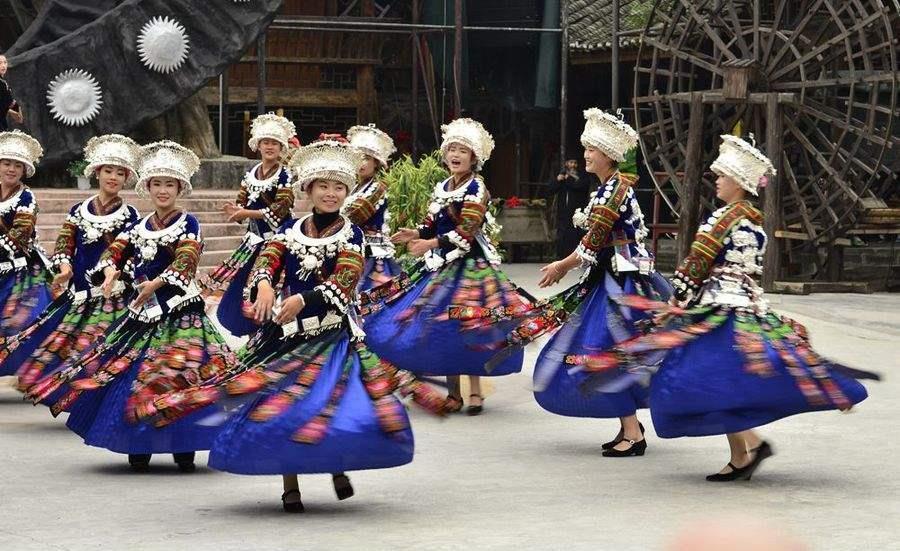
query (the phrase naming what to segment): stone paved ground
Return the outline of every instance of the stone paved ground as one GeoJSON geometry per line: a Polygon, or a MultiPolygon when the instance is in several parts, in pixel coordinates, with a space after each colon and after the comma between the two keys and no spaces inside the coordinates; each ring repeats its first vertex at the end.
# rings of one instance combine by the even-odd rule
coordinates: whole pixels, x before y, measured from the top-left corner
{"type": "MultiPolygon", "coordinates": [[[[0,383],[0,460],[5,478],[0,488],[0,549],[215,549],[513,549],[659,549],[685,522],[741,512],[760,517],[808,542],[815,549],[900,549],[900,470],[897,466],[900,453],[900,384],[895,374],[900,348],[900,295],[865,295],[772,296],[773,306],[808,325],[818,350],[843,362],[884,373],[887,380],[869,385],[871,397],[852,414],[818,413],[786,419],[762,430],[778,452],[748,484],[711,486],[702,476],[719,469],[728,456],[724,438],[661,440],[648,430],[648,453],[643,458],[609,459],[600,457],[600,444],[616,433],[616,421],[565,418],[547,414],[534,403],[529,390],[534,351],[527,356],[525,373],[495,380],[482,417],[455,416],[443,421],[412,412],[418,447],[414,463],[400,468],[351,474],[358,495],[347,502],[336,502],[327,476],[304,477],[301,482],[307,514],[292,517],[281,512],[279,478],[231,476],[201,467],[195,475],[181,475],[166,457],[155,458],[151,474],[131,475],[123,457],[83,445],[43,408],[24,405],[7,383],[0,383]]],[[[536,265],[512,265],[508,273],[532,290],[536,281],[536,265]]],[[[649,413],[639,415],[649,430],[649,413]]]]}

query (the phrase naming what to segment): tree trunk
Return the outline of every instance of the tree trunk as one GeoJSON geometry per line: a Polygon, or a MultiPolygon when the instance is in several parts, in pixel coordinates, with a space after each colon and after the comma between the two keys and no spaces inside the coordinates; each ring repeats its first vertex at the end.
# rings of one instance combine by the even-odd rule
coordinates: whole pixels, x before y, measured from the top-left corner
{"type": "Polygon", "coordinates": [[[142,141],[147,142],[168,139],[175,141],[195,152],[201,158],[218,158],[221,154],[215,142],[214,134],[207,107],[198,92],[162,115],[143,124],[136,131],[142,141]]]}

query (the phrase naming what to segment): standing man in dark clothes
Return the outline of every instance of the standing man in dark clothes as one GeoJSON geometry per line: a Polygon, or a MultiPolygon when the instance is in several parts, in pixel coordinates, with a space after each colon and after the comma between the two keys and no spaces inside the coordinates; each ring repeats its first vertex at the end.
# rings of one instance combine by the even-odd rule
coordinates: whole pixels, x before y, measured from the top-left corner
{"type": "Polygon", "coordinates": [[[579,162],[575,159],[569,159],[554,180],[550,182],[548,190],[548,199],[556,194],[557,235],[556,244],[557,258],[563,258],[576,248],[583,232],[573,226],[572,217],[576,209],[586,205],[588,198],[588,191],[590,187],[589,176],[579,169],[579,162]]]}
{"type": "Polygon", "coordinates": [[[7,59],[5,55],[0,55],[0,131],[5,131],[9,129],[7,116],[18,124],[23,123],[23,118],[18,106],[12,95],[12,92],[5,78],[8,67],[7,59]]]}

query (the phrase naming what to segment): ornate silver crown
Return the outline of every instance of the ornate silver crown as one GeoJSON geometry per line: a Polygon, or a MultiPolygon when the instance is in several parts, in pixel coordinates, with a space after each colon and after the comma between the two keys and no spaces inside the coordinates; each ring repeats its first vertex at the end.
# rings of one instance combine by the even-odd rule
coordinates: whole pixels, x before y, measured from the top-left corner
{"type": "Polygon", "coordinates": [[[33,176],[36,170],[35,166],[39,161],[43,154],[43,149],[39,142],[29,135],[19,130],[4,132],[0,132],[0,159],[7,159],[22,162],[25,166],[25,177],[29,177],[33,176]]]}
{"type": "Polygon", "coordinates": [[[338,181],[347,185],[349,191],[356,183],[358,170],[363,160],[363,153],[348,143],[332,140],[320,140],[299,148],[291,161],[291,168],[295,171],[297,178],[295,184],[304,190],[314,181],[321,179],[338,181]]]}
{"type": "Polygon", "coordinates": [[[83,172],[86,177],[92,176],[97,169],[105,165],[112,165],[128,169],[129,175],[126,184],[133,184],[137,178],[137,168],[140,156],[140,147],[135,141],[128,137],[117,134],[108,134],[91,138],[84,147],[85,160],[89,163],[83,172]]]}
{"type": "Polygon", "coordinates": [[[721,135],[723,141],[719,149],[719,157],[710,165],[710,169],[717,174],[734,178],[739,185],[753,195],[758,195],[758,190],[760,183],[767,174],[775,175],[776,171],[770,160],[757,148],[741,138],[730,135],[721,135]]]}
{"type": "Polygon", "coordinates": [[[445,155],[450,145],[454,143],[463,145],[471,149],[478,162],[478,169],[482,168],[484,163],[488,161],[495,146],[492,135],[485,129],[481,123],[469,118],[460,118],[441,126],[442,136],[441,153],[445,155]]]}
{"type": "Polygon", "coordinates": [[[584,147],[597,147],[613,160],[619,162],[624,161],[626,152],[635,147],[638,141],[638,133],[619,116],[607,113],[598,108],[591,108],[584,111],[586,122],[584,130],[581,136],[581,142],[584,147]]]}
{"type": "Polygon", "coordinates": [[[164,177],[177,179],[182,183],[179,195],[189,195],[192,190],[191,178],[200,168],[200,159],[193,152],[177,143],[168,140],[164,140],[146,145],[140,148],[139,179],[135,187],[139,195],[147,196],[147,185],[153,177],[164,177]]]}
{"type": "Polygon", "coordinates": [[[364,125],[352,126],[347,133],[347,137],[351,144],[365,154],[373,157],[386,166],[391,155],[396,152],[396,148],[391,137],[380,129],[376,128],[374,124],[364,125]]]}
{"type": "Polygon", "coordinates": [[[285,151],[288,147],[288,142],[296,133],[296,129],[294,123],[284,117],[272,113],[269,113],[259,116],[252,121],[250,130],[251,136],[248,141],[248,145],[253,152],[257,151],[259,142],[263,139],[271,139],[279,142],[285,151]]]}

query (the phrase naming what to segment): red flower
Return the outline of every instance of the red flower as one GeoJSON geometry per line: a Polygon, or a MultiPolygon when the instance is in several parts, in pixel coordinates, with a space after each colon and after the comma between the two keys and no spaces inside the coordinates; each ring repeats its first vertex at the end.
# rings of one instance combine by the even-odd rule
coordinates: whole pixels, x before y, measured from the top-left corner
{"type": "Polygon", "coordinates": [[[522,201],[516,196],[512,196],[505,201],[505,207],[510,208],[514,208],[522,206],[522,201]]]}

